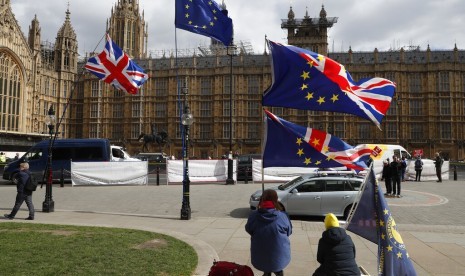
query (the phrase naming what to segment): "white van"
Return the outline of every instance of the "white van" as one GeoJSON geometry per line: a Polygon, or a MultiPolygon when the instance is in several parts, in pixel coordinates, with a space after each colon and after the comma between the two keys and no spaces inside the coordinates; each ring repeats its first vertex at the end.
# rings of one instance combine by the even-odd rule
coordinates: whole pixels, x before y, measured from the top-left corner
{"type": "Polygon", "coordinates": [[[407,160],[407,167],[411,160],[411,156],[406,149],[399,145],[381,144],[365,144],[375,152],[380,152],[376,156],[372,153],[371,157],[373,160],[373,166],[377,179],[381,178],[382,171],[383,167],[383,161],[389,158],[389,162],[392,162],[393,158],[391,158],[395,155],[399,157],[405,157],[407,160]]]}
{"type": "Polygon", "coordinates": [[[123,147],[111,145],[111,161],[140,161],[139,159],[131,157],[123,148],[123,147]]]}

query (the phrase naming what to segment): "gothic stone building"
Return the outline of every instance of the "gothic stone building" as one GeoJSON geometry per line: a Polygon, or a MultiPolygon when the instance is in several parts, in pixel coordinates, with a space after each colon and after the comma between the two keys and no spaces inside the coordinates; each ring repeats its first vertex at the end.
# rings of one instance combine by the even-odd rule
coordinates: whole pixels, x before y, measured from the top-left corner
{"type": "MultiPolygon", "coordinates": [[[[126,146],[131,154],[141,150],[142,145],[138,140],[140,133],[153,133],[153,125],[158,130],[167,130],[171,141],[162,150],[170,155],[181,156],[182,149],[180,119],[183,97],[181,90],[188,91],[188,99],[195,121],[191,128],[191,155],[200,158],[219,157],[229,151],[229,139],[232,135],[233,151],[241,154],[261,152],[263,133],[261,94],[272,83],[270,57],[267,53],[253,54],[240,47],[238,55],[231,58],[214,43],[210,50],[184,55],[171,53],[155,58],[147,56],[147,26],[139,10],[138,1],[119,0],[111,12],[107,25],[111,37],[147,71],[150,77],[138,95],[123,94],[98,80],[82,69],[85,60],[80,61],[75,74],[76,86],[67,115],[64,136],[75,138],[101,137],[110,139],[114,143],[126,146]],[[229,109],[232,108],[232,134],[229,130],[229,109]],[[230,87],[233,92],[230,106],[230,87]],[[232,86],[230,77],[232,59],[232,86]]],[[[434,152],[441,151],[444,156],[459,160],[465,158],[465,51],[455,48],[446,51],[410,49],[364,52],[328,52],[327,31],[337,22],[337,18],[327,16],[323,6],[318,18],[310,18],[307,12],[302,19],[296,19],[291,7],[286,19],[282,20],[281,28],[288,30],[288,43],[324,54],[345,65],[354,79],[377,76],[387,78],[397,83],[396,96],[379,130],[374,124],[351,115],[336,113],[306,111],[276,107],[268,108],[275,114],[297,124],[323,129],[345,140],[352,145],[367,143],[400,144],[410,150],[423,148],[426,157],[433,157],[434,152]]],[[[21,33],[17,34],[24,42],[24,49],[10,44],[4,46],[9,40],[8,32],[1,37],[1,51],[11,60],[19,60],[22,55],[29,57],[22,66],[31,73],[31,78],[21,78],[18,82],[22,90],[18,97],[20,102],[17,114],[19,128],[7,131],[22,134],[43,132],[43,119],[49,104],[55,104],[59,110],[66,99],[63,84],[69,82],[52,73],[66,68],[57,66],[58,58],[54,55],[55,71],[33,71],[33,49],[21,33]],[[50,95],[44,80],[47,75],[50,82],[57,83],[57,95],[50,95]],[[36,102],[42,102],[38,116],[22,118],[24,112],[34,112],[36,102]],[[41,128],[34,128],[34,119],[37,119],[41,128]],[[35,92],[38,96],[39,101],[31,101],[35,92]],[[38,79],[36,87],[31,83],[31,79],[38,79]]],[[[12,91],[2,88],[0,95],[10,101],[12,91]]],[[[1,109],[2,120],[11,114],[1,109]]],[[[151,150],[155,152],[161,150],[154,145],[151,150]]],[[[69,21],[69,11],[64,24],[69,21]]]]}
{"type": "MultiPolygon", "coordinates": [[[[38,18],[34,16],[29,27],[28,37],[25,36],[17,22],[11,9],[10,0],[0,0],[0,151],[15,150],[25,150],[38,141],[48,137],[49,130],[45,124],[45,118],[50,106],[61,116],[75,80],[77,72],[77,42],[76,35],[70,21],[70,12],[66,11],[63,24],[57,33],[55,43],[41,41],[41,30],[38,18]]],[[[68,136],[68,123],[69,113],[64,113],[61,129],[61,137],[68,136]]]]}

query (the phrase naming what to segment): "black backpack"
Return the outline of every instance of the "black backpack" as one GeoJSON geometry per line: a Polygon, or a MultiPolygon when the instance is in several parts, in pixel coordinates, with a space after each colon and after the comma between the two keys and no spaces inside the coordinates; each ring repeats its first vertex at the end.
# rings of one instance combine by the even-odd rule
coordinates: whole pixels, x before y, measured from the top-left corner
{"type": "Polygon", "coordinates": [[[37,180],[34,176],[33,174],[29,174],[29,177],[25,185],[24,189],[28,191],[36,191],[38,185],[38,181],[37,180]]]}

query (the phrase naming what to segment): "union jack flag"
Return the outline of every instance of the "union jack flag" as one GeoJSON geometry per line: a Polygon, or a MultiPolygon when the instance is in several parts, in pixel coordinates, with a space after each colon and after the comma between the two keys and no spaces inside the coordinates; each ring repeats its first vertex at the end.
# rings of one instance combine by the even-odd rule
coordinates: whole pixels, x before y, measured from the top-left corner
{"type": "Polygon", "coordinates": [[[329,111],[353,114],[371,121],[379,126],[389,107],[395,92],[395,83],[386,79],[376,77],[355,82],[342,65],[329,58],[313,52],[293,46],[279,44],[268,40],[271,53],[273,72],[273,81],[271,85],[264,93],[262,102],[263,106],[278,106],[309,110],[329,111]]]}
{"type": "Polygon", "coordinates": [[[359,171],[366,169],[366,162],[373,151],[365,145],[353,147],[337,137],[319,130],[294,124],[276,116],[267,110],[264,110],[266,115],[266,138],[263,156],[263,167],[306,167],[333,168],[342,166],[359,171]]]}
{"type": "Polygon", "coordinates": [[[85,66],[87,70],[105,82],[112,85],[116,88],[131,94],[137,94],[138,90],[148,78],[148,76],[141,67],[131,60],[127,54],[122,51],[116,43],[112,41],[108,33],[106,36],[106,42],[104,50],[99,54],[89,59],[85,66]]]}

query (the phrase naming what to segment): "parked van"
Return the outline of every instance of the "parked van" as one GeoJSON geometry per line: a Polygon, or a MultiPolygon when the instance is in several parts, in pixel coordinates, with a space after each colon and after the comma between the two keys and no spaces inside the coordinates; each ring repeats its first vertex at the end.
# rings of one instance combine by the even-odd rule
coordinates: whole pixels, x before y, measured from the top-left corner
{"type": "Polygon", "coordinates": [[[377,178],[381,177],[383,166],[383,161],[389,158],[389,162],[392,162],[393,158],[391,158],[395,155],[399,157],[405,157],[407,160],[407,166],[411,159],[411,156],[406,149],[399,145],[381,144],[366,144],[370,149],[380,152],[376,156],[372,153],[371,157],[373,160],[373,167],[377,178]]]}
{"type": "MultiPolygon", "coordinates": [[[[58,139],[53,143],[52,158],[53,179],[60,179],[63,169],[65,173],[64,176],[66,181],[70,179],[71,161],[82,162],[112,161],[112,157],[109,140],[105,139],[58,139]]],[[[41,180],[47,165],[49,148],[49,140],[44,140],[32,147],[18,160],[12,162],[4,166],[3,179],[8,180],[14,180],[14,176],[19,172],[19,164],[25,162],[29,162],[29,170],[41,180]]]]}
{"type": "Polygon", "coordinates": [[[245,180],[252,180],[252,159],[262,159],[262,158],[261,154],[246,154],[244,155],[239,155],[237,160],[237,179],[238,181],[245,180]]]}
{"type": "Polygon", "coordinates": [[[140,161],[140,159],[134,158],[129,155],[124,149],[124,147],[111,145],[112,159],[112,161],[140,161]]]}
{"type": "Polygon", "coordinates": [[[142,161],[147,161],[157,163],[162,163],[164,164],[168,158],[168,156],[164,153],[140,153],[134,156],[134,157],[142,161]]]}

